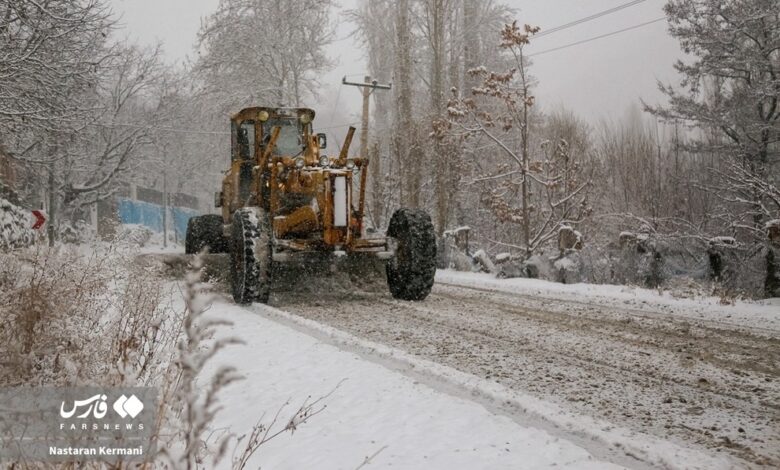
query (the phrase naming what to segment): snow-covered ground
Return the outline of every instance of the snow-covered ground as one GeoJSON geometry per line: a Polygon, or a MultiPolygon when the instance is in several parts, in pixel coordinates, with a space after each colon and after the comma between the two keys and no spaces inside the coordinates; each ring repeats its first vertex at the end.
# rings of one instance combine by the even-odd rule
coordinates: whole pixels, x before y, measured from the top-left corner
{"type": "Polygon", "coordinates": [[[215,429],[227,428],[238,435],[250,432],[259,421],[267,423],[282,404],[289,403],[281,414],[282,423],[310,395],[312,400],[334,391],[323,401],[328,407],[291,435],[285,435],[263,446],[248,467],[281,468],[354,469],[368,456],[380,451],[364,468],[427,469],[608,468],[617,467],[728,468],[732,465],[724,457],[715,457],[647,435],[639,434],[594,419],[566,412],[555,405],[462,372],[348,334],[268,306],[242,308],[223,300],[216,302],[209,314],[231,320],[234,324],[219,335],[241,337],[247,344],[220,351],[215,362],[204,374],[204,380],[220,364],[236,366],[247,379],[229,387],[221,397],[224,408],[213,425],[215,429]],[[510,417],[482,405],[491,401],[523,410],[510,417]]]}
{"type": "Polygon", "coordinates": [[[223,330],[223,334],[243,338],[247,344],[228,348],[220,353],[207,375],[220,363],[236,366],[247,379],[229,387],[221,397],[224,408],[214,425],[216,429],[224,427],[239,435],[250,431],[258,421],[268,422],[280,406],[289,403],[281,415],[283,420],[310,395],[313,399],[334,392],[323,401],[327,408],[291,435],[285,435],[262,446],[248,468],[291,469],[354,469],[367,457],[381,450],[365,468],[425,469],[578,468],[619,468],[611,464],[596,459],[585,449],[534,427],[520,425],[509,418],[491,413],[477,403],[440,392],[413,379],[264,317],[257,312],[218,301],[210,314],[233,320],[234,325],[223,330]]]}

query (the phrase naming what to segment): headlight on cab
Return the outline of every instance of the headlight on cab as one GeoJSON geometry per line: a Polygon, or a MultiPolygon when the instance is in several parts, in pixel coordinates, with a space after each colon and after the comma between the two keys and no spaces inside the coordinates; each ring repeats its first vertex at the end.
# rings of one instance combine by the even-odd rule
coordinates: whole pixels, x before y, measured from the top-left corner
{"type": "Polygon", "coordinates": [[[305,163],[305,161],[303,157],[297,157],[295,160],[295,167],[298,169],[300,169],[304,167],[305,163]]]}
{"type": "Polygon", "coordinates": [[[320,157],[319,162],[320,166],[326,167],[329,166],[330,162],[330,160],[328,156],[324,155],[320,157]]]}

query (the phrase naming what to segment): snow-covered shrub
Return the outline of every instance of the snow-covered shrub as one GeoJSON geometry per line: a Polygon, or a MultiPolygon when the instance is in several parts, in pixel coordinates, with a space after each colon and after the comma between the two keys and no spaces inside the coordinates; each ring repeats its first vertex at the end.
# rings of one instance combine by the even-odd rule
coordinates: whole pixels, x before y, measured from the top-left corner
{"type": "Polygon", "coordinates": [[[504,252],[496,254],[495,259],[495,263],[497,264],[501,264],[506,262],[511,261],[512,258],[510,253],[506,252],[504,252]]]}
{"type": "Polygon", "coordinates": [[[541,279],[555,281],[555,276],[552,261],[546,256],[536,254],[525,260],[519,259],[511,259],[501,264],[496,277],[505,278],[524,278],[541,279]]]}
{"type": "Polygon", "coordinates": [[[768,295],[766,284],[768,273],[771,268],[770,257],[771,246],[757,245],[745,246],[727,253],[724,257],[724,273],[715,286],[716,293],[724,297],[739,297],[760,298],[768,295]]]}
{"type": "Polygon", "coordinates": [[[4,251],[6,252],[15,249],[32,245],[35,241],[37,236],[36,232],[30,227],[32,223],[29,211],[20,207],[1,197],[0,198],[0,252],[4,251]]]}
{"type": "Polygon", "coordinates": [[[767,297],[780,297],[780,219],[774,219],[766,223],[768,243],[765,256],[766,262],[766,273],[764,287],[764,295],[767,297]]]}
{"type": "Polygon", "coordinates": [[[472,258],[475,262],[484,272],[493,273],[497,273],[498,270],[488,254],[484,250],[480,249],[473,254],[472,258]]]}
{"type": "Polygon", "coordinates": [[[39,248],[4,255],[0,265],[4,271],[11,269],[17,276],[5,284],[0,297],[0,317],[3,321],[0,331],[0,353],[6,360],[6,367],[0,368],[0,383],[4,385],[66,385],[76,383],[89,383],[97,374],[100,365],[96,358],[102,343],[99,328],[102,314],[110,308],[110,301],[104,294],[109,286],[104,263],[99,259],[83,259],[75,250],[39,248]]]}
{"type": "Polygon", "coordinates": [[[680,274],[679,270],[670,261],[678,255],[667,242],[658,239],[646,233],[639,234],[634,237],[628,236],[625,231],[620,237],[620,245],[609,254],[611,265],[611,283],[633,285],[640,285],[653,288],[658,287],[671,275],[680,274]]]}
{"type": "Polygon", "coordinates": [[[439,250],[437,255],[439,266],[460,271],[466,271],[470,272],[479,270],[479,267],[471,255],[467,254],[469,248],[468,235],[471,228],[464,226],[451,230],[445,231],[439,243],[439,250]]]}
{"type": "Polygon", "coordinates": [[[515,260],[502,263],[498,269],[498,272],[496,273],[496,277],[501,278],[526,278],[531,277],[525,267],[522,261],[515,260]]]}
{"type": "Polygon", "coordinates": [[[151,271],[131,261],[131,265],[126,277],[123,281],[123,287],[115,308],[118,314],[113,317],[110,323],[111,339],[108,361],[115,369],[115,381],[119,384],[157,385],[164,381],[167,367],[174,352],[182,317],[163,303],[165,291],[162,282],[161,273],[151,271]]]}
{"type": "Polygon", "coordinates": [[[78,220],[74,222],[68,221],[62,221],[58,227],[58,241],[62,243],[79,244],[93,243],[97,241],[97,234],[92,225],[82,220],[78,220]]]}
{"type": "Polygon", "coordinates": [[[450,253],[448,264],[448,268],[460,271],[472,272],[478,270],[472,258],[459,250],[455,250],[450,253]]]}
{"type": "Polygon", "coordinates": [[[536,278],[548,280],[554,280],[554,271],[550,258],[541,254],[536,254],[524,261],[523,263],[529,278],[536,278]]]}
{"type": "Polygon", "coordinates": [[[582,276],[582,265],[579,250],[567,250],[565,254],[554,261],[553,265],[556,275],[556,281],[561,283],[568,284],[578,283],[583,281],[582,276]]]}
{"type": "Polygon", "coordinates": [[[147,272],[139,272],[127,257],[108,247],[98,248],[88,255],[72,246],[26,248],[0,256],[0,354],[5,360],[5,366],[0,369],[0,385],[86,385],[94,383],[140,385],[150,380],[153,354],[159,344],[158,328],[162,313],[158,306],[160,299],[160,284],[147,272]]]}
{"type": "Polygon", "coordinates": [[[643,283],[643,274],[642,270],[644,265],[643,258],[648,257],[648,250],[643,247],[642,242],[644,241],[621,236],[621,241],[625,240],[610,256],[612,268],[611,271],[611,282],[618,284],[638,285],[643,283]]]}
{"type": "Polygon", "coordinates": [[[614,266],[616,262],[618,249],[613,246],[596,244],[590,244],[579,252],[579,258],[581,269],[581,273],[583,282],[598,284],[610,284],[615,282],[614,266]]]}

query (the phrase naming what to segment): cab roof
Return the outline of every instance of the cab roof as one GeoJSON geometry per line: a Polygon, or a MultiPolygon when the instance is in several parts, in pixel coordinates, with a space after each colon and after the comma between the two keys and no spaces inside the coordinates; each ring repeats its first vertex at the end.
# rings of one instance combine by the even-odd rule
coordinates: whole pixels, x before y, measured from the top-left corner
{"type": "Polygon", "coordinates": [[[305,113],[309,113],[313,121],[315,115],[315,111],[309,108],[283,107],[272,107],[259,106],[255,107],[251,107],[245,108],[230,117],[232,121],[255,118],[259,112],[265,110],[272,116],[299,116],[305,113]]]}

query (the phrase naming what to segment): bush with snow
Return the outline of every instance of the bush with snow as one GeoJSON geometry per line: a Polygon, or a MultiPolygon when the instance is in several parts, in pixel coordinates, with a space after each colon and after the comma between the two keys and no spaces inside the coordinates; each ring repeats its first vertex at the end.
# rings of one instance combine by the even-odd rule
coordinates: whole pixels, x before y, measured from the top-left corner
{"type": "Polygon", "coordinates": [[[582,270],[582,265],[580,255],[578,250],[568,250],[565,254],[554,260],[553,267],[556,273],[556,281],[561,283],[568,284],[578,283],[583,281],[582,270]]]}
{"type": "Polygon", "coordinates": [[[175,321],[174,315],[164,315],[160,305],[162,289],[159,279],[132,263],[126,254],[120,253],[111,246],[96,247],[94,252],[86,253],[77,247],[60,245],[53,247],[32,247],[0,255],[0,318],[4,319],[0,334],[0,354],[4,359],[4,367],[0,368],[0,386],[92,385],[99,378],[101,385],[141,385],[153,383],[159,371],[157,362],[165,347],[165,340],[160,334],[164,325],[175,321]]]}
{"type": "Polygon", "coordinates": [[[35,241],[37,237],[36,232],[31,228],[32,224],[31,216],[29,211],[20,207],[4,198],[0,197],[0,251],[8,251],[32,245],[35,241]]]}

